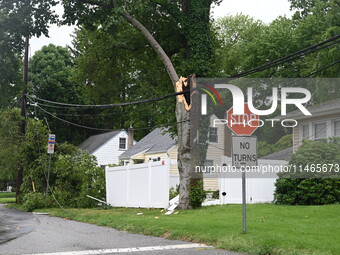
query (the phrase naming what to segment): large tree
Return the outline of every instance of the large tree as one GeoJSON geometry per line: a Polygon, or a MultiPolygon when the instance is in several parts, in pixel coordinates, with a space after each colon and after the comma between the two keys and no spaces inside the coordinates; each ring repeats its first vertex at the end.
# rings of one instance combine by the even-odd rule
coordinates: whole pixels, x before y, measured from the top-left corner
{"type": "MultiPolygon", "coordinates": [[[[74,80],[73,75],[73,61],[71,54],[67,48],[50,44],[35,53],[30,62],[30,79],[29,94],[43,99],[65,103],[73,103],[80,104],[84,103],[82,98],[81,89],[81,85],[74,80]]],[[[38,108],[38,117],[46,116],[47,119],[52,132],[57,135],[57,138],[59,142],[67,141],[78,145],[84,138],[86,134],[83,130],[76,129],[75,127],[57,120],[53,117],[43,112],[38,108]]],[[[59,117],[67,121],[80,123],[82,120],[72,108],[66,108],[60,109],[41,106],[50,113],[55,114],[59,117]],[[70,117],[64,116],[68,114],[71,115],[70,117]],[[58,113],[63,114],[58,116],[58,113]]]]}
{"type": "MultiPolygon", "coordinates": [[[[103,1],[91,0],[61,0],[65,10],[63,17],[65,23],[82,25],[89,27],[100,24],[106,28],[111,28],[112,20],[118,20],[128,22],[139,32],[153,49],[163,65],[170,78],[169,85],[176,91],[180,91],[188,82],[190,87],[192,82],[180,81],[179,76],[174,66],[175,60],[180,55],[185,56],[185,62],[179,70],[181,74],[185,76],[194,73],[199,76],[211,76],[213,71],[213,49],[210,28],[210,10],[212,3],[222,2],[218,0],[150,0],[144,1],[138,0],[107,0],[103,1]],[[162,30],[158,29],[158,20],[170,23],[162,30]],[[170,37],[177,37],[180,45],[168,43],[170,37]],[[172,47],[177,54],[170,55],[172,47]],[[168,45],[166,52],[161,46],[168,45]]],[[[193,178],[193,166],[191,160],[191,134],[196,134],[196,129],[190,123],[190,101],[187,96],[177,96],[176,109],[176,114],[178,138],[178,163],[180,175],[180,208],[187,209],[191,207],[189,199],[190,186],[193,178]]],[[[23,29],[19,30],[25,36],[42,33],[47,34],[46,23],[55,22],[55,16],[51,9],[58,2],[53,0],[40,1],[36,0],[0,0],[0,7],[9,9],[13,15],[18,18],[20,22],[24,24],[23,29]]]]}
{"type": "Polygon", "coordinates": [[[14,35],[9,32],[8,19],[9,19],[8,15],[2,10],[0,10],[0,108],[7,108],[14,100],[18,93],[21,84],[20,79],[21,79],[20,72],[20,57],[19,59],[20,51],[18,45],[17,46],[18,38],[14,35]]]}
{"type": "MultiPolygon", "coordinates": [[[[181,34],[184,47],[182,52],[186,57],[186,65],[183,69],[187,75],[191,73],[195,73],[200,76],[206,76],[211,75],[212,70],[213,50],[210,29],[210,10],[212,3],[220,1],[208,0],[158,1],[97,1],[87,0],[83,1],[73,0],[64,0],[63,2],[65,9],[65,22],[83,24],[87,26],[97,23],[108,24],[110,20],[119,17],[129,23],[142,34],[162,62],[169,76],[174,90],[177,91],[179,87],[183,86],[179,80],[179,76],[169,56],[159,43],[157,26],[154,17],[159,15],[163,18],[168,17],[175,23],[174,35],[181,34]],[[146,26],[140,22],[145,21],[146,26]]],[[[183,100],[183,96],[181,100],[177,100],[176,113],[178,140],[178,164],[180,175],[180,208],[187,209],[191,207],[189,196],[191,186],[193,183],[193,168],[191,156],[191,134],[196,132],[191,128],[198,128],[190,125],[190,107],[185,104],[190,104],[188,100],[183,100]]]]}

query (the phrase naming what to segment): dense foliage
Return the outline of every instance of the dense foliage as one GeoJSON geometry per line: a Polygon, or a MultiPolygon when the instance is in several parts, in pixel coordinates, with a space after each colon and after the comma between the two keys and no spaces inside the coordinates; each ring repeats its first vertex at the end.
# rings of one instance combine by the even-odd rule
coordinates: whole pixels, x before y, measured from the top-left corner
{"type": "Polygon", "coordinates": [[[20,139],[17,129],[18,120],[20,120],[20,113],[18,109],[15,109],[0,113],[0,179],[5,180],[15,180],[19,158],[24,166],[24,180],[22,186],[22,193],[20,199],[23,205],[26,210],[32,210],[36,208],[48,206],[58,206],[58,202],[61,206],[68,207],[68,206],[77,207],[88,207],[95,206],[97,202],[86,197],[88,195],[102,199],[105,197],[105,189],[104,170],[98,166],[95,158],[87,153],[68,143],[57,143],[55,151],[51,158],[50,171],[50,189],[47,198],[45,194],[47,186],[47,176],[49,161],[49,157],[47,153],[47,140],[49,131],[42,121],[32,119],[28,119],[25,139],[20,139]]]}
{"type": "MultiPolygon", "coordinates": [[[[58,20],[65,24],[77,24],[72,47],[68,49],[52,45],[46,46],[36,53],[30,61],[30,82],[29,93],[42,98],[65,103],[98,104],[120,103],[162,96],[174,92],[165,67],[144,36],[122,17],[124,9],[142,23],[163,48],[179,75],[185,76],[194,73],[199,77],[227,77],[261,65],[320,42],[340,33],[340,7],[337,0],[290,0],[291,6],[297,12],[292,18],[280,17],[268,24],[244,15],[227,16],[214,22],[210,15],[211,4],[221,2],[214,0],[174,0],[122,1],[62,0],[66,14],[58,20]]],[[[82,125],[103,129],[125,129],[132,125],[137,139],[142,138],[155,126],[171,126],[172,133],[176,130],[175,97],[158,102],[110,109],[85,110],[38,105],[46,110],[30,107],[26,139],[21,141],[17,131],[20,120],[17,109],[7,110],[12,106],[17,106],[20,90],[22,90],[20,61],[24,36],[47,35],[49,25],[57,22],[58,18],[51,7],[58,3],[54,0],[0,0],[0,114],[0,179],[14,179],[19,159],[23,159],[25,170],[24,192],[29,195],[23,198],[28,208],[43,197],[47,156],[41,156],[46,142],[47,130],[41,121],[33,120],[32,116],[43,121],[46,117],[52,132],[57,134],[58,142],[67,142],[77,145],[85,138],[98,132],[65,123],[61,119],[82,125]],[[37,193],[32,193],[32,181],[36,184],[37,193]]],[[[98,186],[86,188],[94,178],[99,180],[90,184],[102,186],[99,172],[89,155],[77,153],[71,146],[59,144],[60,152],[53,156],[51,168],[51,185],[57,198],[74,206],[81,206],[86,199],[78,200],[91,190],[99,191],[95,195],[102,196],[102,191],[98,186]],[[82,174],[87,169],[93,169],[87,174],[82,174]],[[73,188],[78,196],[70,194],[73,188]]],[[[339,43],[330,47],[296,60],[260,72],[249,77],[274,77],[289,78],[304,77],[340,59],[339,43]]],[[[263,155],[291,146],[290,131],[280,127],[272,128],[264,127],[257,131],[263,155]]],[[[340,88],[329,84],[318,84],[309,88],[313,95],[313,104],[340,97],[340,88]]],[[[257,107],[267,107],[265,99],[270,97],[268,87],[256,87],[257,107]]],[[[340,65],[332,65],[311,77],[339,77],[340,65]]],[[[201,201],[202,185],[197,185],[191,197],[193,205],[201,201]]],[[[225,110],[231,106],[231,100],[226,100],[225,110]]],[[[280,179],[279,184],[285,182],[289,179],[280,179]]],[[[310,180],[301,182],[310,185],[310,180]]]]}
{"type": "Polygon", "coordinates": [[[274,196],[275,198],[275,202],[279,204],[302,205],[319,205],[336,203],[340,203],[340,174],[339,170],[340,154],[340,146],[339,139],[336,139],[329,142],[325,141],[309,141],[304,143],[292,157],[289,163],[289,165],[296,166],[299,171],[301,165],[302,172],[295,172],[293,167],[291,168],[291,172],[282,174],[275,184],[276,188],[274,196]],[[327,170],[327,174],[323,172],[327,170]]]}

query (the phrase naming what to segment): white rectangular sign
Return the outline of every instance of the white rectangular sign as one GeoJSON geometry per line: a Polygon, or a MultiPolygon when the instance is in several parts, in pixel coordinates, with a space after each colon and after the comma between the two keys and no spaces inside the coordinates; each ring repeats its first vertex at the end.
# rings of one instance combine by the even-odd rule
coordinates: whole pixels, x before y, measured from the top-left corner
{"type": "Polygon", "coordinates": [[[55,140],[56,142],[55,137],[57,137],[53,134],[50,134],[48,140],[48,149],[47,153],[49,154],[53,154],[54,152],[55,140]]]}
{"type": "Polygon", "coordinates": [[[247,166],[257,166],[257,137],[255,136],[232,136],[232,165],[236,167],[247,166]]]}

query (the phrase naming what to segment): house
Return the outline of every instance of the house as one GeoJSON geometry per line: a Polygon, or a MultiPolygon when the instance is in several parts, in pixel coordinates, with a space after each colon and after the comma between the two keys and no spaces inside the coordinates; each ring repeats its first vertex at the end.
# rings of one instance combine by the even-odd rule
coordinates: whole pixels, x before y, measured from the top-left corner
{"type": "Polygon", "coordinates": [[[290,159],[293,153],[293,147],[289,147],[289,148],[284,149],[267,155],[260,158],[260,159],[269,160],[283,160],[288,162],[290,159]]]}
{"type": "Polygon", "coordinates": [[[287,114],[286,118],[293,119],[297,121],[299,125],[293,128],[293,147],[294,153],[302,143],[303,139],[318,140],[324,138],[336,137],[340,137],[340,99],[336,99],[325,103],[313,106],[307,108],[312,115],[307,116],[303,115],[300,111],[295,111],[287,114]]]}
{"type": "MultiPolygon", "coordinates": [[[[157,161],[164,161],[169,159],[171,163],[170,168],[170,186],[173,187],[179,184],[179,173],[177,165],[177,136],[173,137],[163,129],[157,128],[150,133],[138,142],[131,148],[118,157],[122,161],[123,165],[132,164],[137,164],[146,163],[150,161],[156,162],[157,161]]],[[[224,125],[213,127],[213,120],[217,118],[214,114],[210,119],[210,124],[208,136],[208,145],[205,164],[207,166],[221,165],[221,156],[225,156],[225,143],[226,145],[225,137],[227,127],[224,125]]],[[[204,176],[204,189],[214,191],[219,189],[218,178],[213,178],[214,176],[207,173],[204,176]]]]}
{"type": "Polygon", "coordinates": [[[170,134],[165,132],[165,129],[157,128],[135,144],[135,145],[123,153],[119,156],[119,160],[125,165],[132,164],[139,164],[146,163],[151,161],[154,162],[170,160],[170,186],[175,187],[179,182],[179,175],[177,165],[177,144],[176,137],[172,137],[170,134]]]}
{"type": "Polygon", "coordinates": [[[115,165],[119,165],[119,156],[129,149],[128,148],[132,146],[135,142],[133,139],[132,128],[130,131],[131,135],[129,136],[128,132],[124,130],[114,131],[109,132],[101,134],[91,136],[77,147],[81,149],[87,151],[92,155],[93,155],[97,158],[98,164],[102,167],[115,164],[115,165]]]}

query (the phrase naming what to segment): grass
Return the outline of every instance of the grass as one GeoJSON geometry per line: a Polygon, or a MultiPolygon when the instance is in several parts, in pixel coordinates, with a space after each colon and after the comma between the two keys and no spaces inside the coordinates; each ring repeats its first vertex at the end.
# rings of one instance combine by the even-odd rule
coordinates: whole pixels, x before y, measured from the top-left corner
{"type": "Polygon", "coordinates": [[[15,193],[13,192],[0,192],[0,204],[9,203],[14,203],[15,201],[15,193]]]}
{"type": "Polygon", "coordinates": [[[196,210],[180,211],[176,214],[165,216],[161,210],[151,209],[114,208],[109,210],[91,209],[69,209],[65,211],[58,209],[48,209],[38,210],[57,216],[128,231],[142,234],[165,237],[171,239],[178,239],[206,243],[220,248],[252,254],[283,254],[287,255],[308,254],[340,254],[340,205],[314,206],[284,206],[267,204],[247,205],[248,229],[248,234],[242,233],[242,210],[241,205],[211,206],[196,210]],[[140,217],[137,213],[143,213],[140,217]]]}

